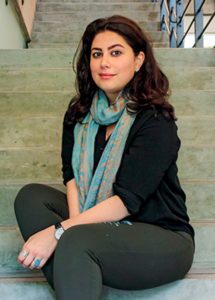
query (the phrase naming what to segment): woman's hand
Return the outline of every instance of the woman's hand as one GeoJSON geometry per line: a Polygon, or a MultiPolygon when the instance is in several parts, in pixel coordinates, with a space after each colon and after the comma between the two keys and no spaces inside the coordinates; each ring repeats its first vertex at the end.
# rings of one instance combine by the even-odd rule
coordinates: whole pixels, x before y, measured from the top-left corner
{"type": "Polygon", "coordinates": [[[19,263],[21,263],[23,267],[32,269],[36,268],[37,269],[41,269],[45,264],[55,250],[57,244],[57,240],[55,238],[54,234],[55,230],[54,226],[51,226],[33,235],[27,240],[22,249],[22,250],[19,255],[18,258],[19,263]]]}

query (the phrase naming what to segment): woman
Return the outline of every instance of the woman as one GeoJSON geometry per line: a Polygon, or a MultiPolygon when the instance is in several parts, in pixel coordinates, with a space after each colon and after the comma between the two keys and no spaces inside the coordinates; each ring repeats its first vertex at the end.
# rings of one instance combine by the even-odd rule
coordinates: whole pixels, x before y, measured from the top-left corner
{"type": "Polygon", "coordinates": [[[17,218],[25,243],[18,257],[19,262],[25,267],[41,269],[56,293],[58,299],[96,300],[101,298],[103,284],[114,288],[131,290],[150,288],[183,278],[191,267],[194,251],[194,232],[189,222],[185,204],[185,195],[178,180],[176,162],[180,144],[175,123],[174,109],[167,99],[169,86],[168,80],[156,63],[149,41],[136,23],[122,16],[113,16],[108,18],[97,20],[88,25],[83,36],[77,61],[77,94],[70,104],[64,118],[62,149],[63,174],[66,194],[44,185],[30,184],[21,189],[15,201],[15,209],[17,218]]]}

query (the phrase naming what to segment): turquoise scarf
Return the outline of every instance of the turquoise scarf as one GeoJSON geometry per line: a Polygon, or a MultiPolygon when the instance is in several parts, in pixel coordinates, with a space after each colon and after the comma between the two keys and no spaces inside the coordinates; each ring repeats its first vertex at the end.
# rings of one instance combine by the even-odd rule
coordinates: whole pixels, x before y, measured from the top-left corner
{"type": "Polygon", "coordinates": [[[115,180],[116,174],[120,164],[127,137],[131,127],[135,119],[135,116],[131,116],[127,113],[126,106],[126,100],[119,94],[114,103],[110,105],[104,92],[100,90],[94,95],[90,111],[81,123],[77,123],[74,130],[74,136],[75,140],[72,158],[72,166],[76,183],[78,188],[80,208],[81,212],[86,210],[92,207],[98,203],[114,195],[113,192],[112,187],[115,180]],[[115,123],[117,123],[113,131],[100,159],[100,160],[93,177],[94,155],[94,147],[96,135],[100,125],[109,125],[115,123]]]}

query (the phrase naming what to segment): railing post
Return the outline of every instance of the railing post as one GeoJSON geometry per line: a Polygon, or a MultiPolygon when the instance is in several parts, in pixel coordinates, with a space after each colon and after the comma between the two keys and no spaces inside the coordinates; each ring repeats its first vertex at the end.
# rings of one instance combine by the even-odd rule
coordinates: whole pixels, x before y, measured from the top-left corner
{"type": "Polygon", "coordinates": [[[170,18],[170,47],[173,48],[177,47],[177,32],[176,27],[177,29],[177,24],[176,7],[176,0],[170,0],[169,2],[170,18]]]}
{"type": "Polygon", "coordinates": [[[195,39],[196,47],[203,47],[203,36],[198,40],[197,40],[201,33],[203,29],[203,11],[202,6],[200,10],[199,9],[202,3],[202,0],[194,0],[194,15],[196,15],[195,26],[195,39]]]}
{"type": "MultiPolygon", "coordinates": [[[[181,41],[184,34],[184,18],[181,19],[182,14],[183,16],[184,8],[184,0],[177,0],[177,46],[180,40],[181,41]]],[[[184,48],[184,40],[180,45],[179,47],[184,48]]]]}
{"type": "Polygon", "coordinates": [[[163,31],[167,31],[166,25],[165,24],[164,19],[169,20],[168,13],[165,6],[164,0],[161,0],[160,3],[161,7],[160,5],[160,12],[161,28],[159,28],[163,31]]]}

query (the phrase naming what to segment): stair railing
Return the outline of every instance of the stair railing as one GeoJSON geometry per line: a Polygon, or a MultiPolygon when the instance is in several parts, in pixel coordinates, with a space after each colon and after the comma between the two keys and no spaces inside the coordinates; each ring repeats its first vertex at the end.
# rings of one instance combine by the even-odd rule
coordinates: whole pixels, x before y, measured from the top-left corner
{"type": "Polygon", "coordinates": [[[215,15],[215,12],[212,12],[208,21],[204,27],[203,22],[203,8],[207,0],[189,0],[184,8],[184,0],[152,0],[152,2],[160,2],[160,10],[161,30],[167,32],[169,36],[170,47],[184,47],[184,41],[190,30],[193,24],[195,29],[195,41],[193,47],[203,47],[203,36],[207,28],[212,21],[215,15]],[[184,18],[186,15],[187,11],[191,4],[193,5],[194,11],[193,19],[191,21],[185,33],[184,31],[184,18]]]}

